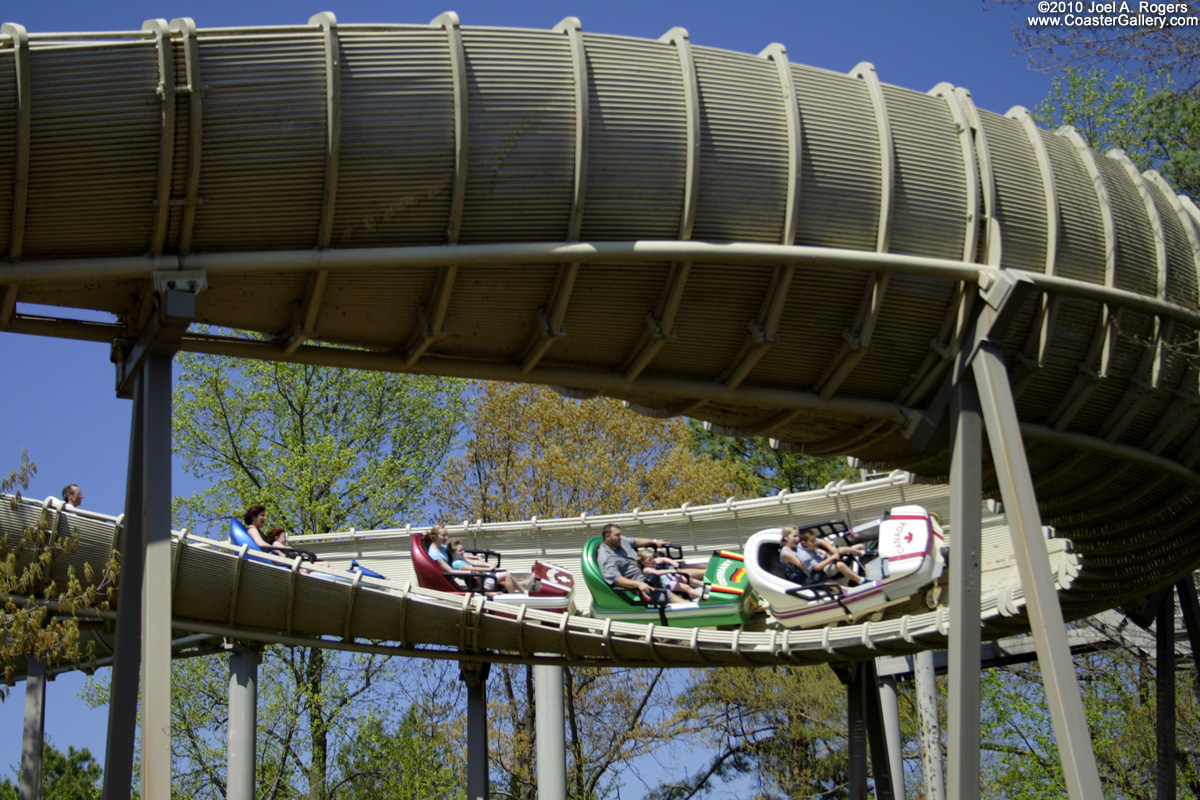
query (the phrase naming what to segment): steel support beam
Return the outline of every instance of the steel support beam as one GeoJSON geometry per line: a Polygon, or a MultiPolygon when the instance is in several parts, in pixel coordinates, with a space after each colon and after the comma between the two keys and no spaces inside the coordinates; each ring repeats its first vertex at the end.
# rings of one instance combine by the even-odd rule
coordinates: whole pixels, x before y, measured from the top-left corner
{"type": "Polygon", "coordinates": [[[567,796],[566,750],[564,695],[564,674],[562,665],[534,665],[537,786],[538,800],[558,800],[567,796]]]}
{"type": "Polygon", "coordinates": [[[1193,577],[1189,575],[1178,583],[1175,588],[1177,593],[1183,620],[1190,644],[1193,661],[1193,686],[1198,698],[1200,698],[1200,602],[1198,602],[1193,577]]]}
{"type": "Polygon", "coordinates": [[[252,800],[256,797],[255,787],[257,705],[257,671],[260,660],[260,652],[256,647],[237,644],[232,647],[229,657],[229,705],[227,771],[227,800],[252,800]]]}
{"type": "Polygon", "coordinates": [[[132,769],[138,706],[138,679],[141,662],[141,620],[145,541],[142,515],[143,435],[146,391],[139,380],[134,385],[124,523],[119,545],[122,558],[121,579],[118,585],[117,612],[103,781],[103,800],[129,800],[131,793],[132,769]]]}
{"type": "Polygon", "coordinates": [[[950,517],[953,522],[953,551],[950,561],[950,634],[948,644],[948,796],[953,800],[965,800],[979,796],[980,765],[981,577],[982,423],[979,399],[973,376],[968,372],[960,375],[952,396],[952,433],[950,517]]]}
{"type": "Polygon", "coordinates": [[[1156,800],[1174,800],[1176,796],[1176,709],[1175,618],[1173,598],[1168,594],[1166,600],[1159,606],[1156,623],[1156,800]]]}
{"type": "Polygon", "coordinates": [[[487,709],[486,682],[491,663],[460,663],[460,677],[467,689],[467,800],[488,800],[490,795],[488,782],[489,764],[487,733],[487,709]]]}
{"type": "Polygon", "coordinates": [[[1018,422],[1014,400],[1002,356],[989,342],[982,341],[971,363],[979,392],[985,425],[1011,533],[1014,552],[1044,681],[1046,694],[1069,796],[1075,800],[1089,800],[1103,795],[1080,694],[1068,645],[1065,627],[1045,549],[1039,511],[1018,422]]]}
{"type": "Polygon", "coordinates": [[[172,412],[171,355],[152,353],[145,358],[138,381],[143,387],[145,399],[143,441],[142,510],[145,539],[142,621],[142,705],[141,724],[143,749],[142,798],[169,798],[171,790],[170,672],[172,628],[171,492],[172,412]]]}
{"type": "Polygon", "coordinates": [[[867,774],[868,768],[865,699],[863,695],[860,664],[853,664],[845,677],[847,685],[847,696],[848,724],[847,728],[848,750],[848,790],[850,800],[867,800],[867,774]]]}
{"type": "Polygon", "coordinates": [[[891,676],[879,679],[880,710],[887,747],[888,766],[892,780],[892,795],[899,800],[906,798],[903,780],[903,744],[896,679],[891,676]]]}
{"type": "Polygon", "coordinates": [[[915,654],[914,686],[918,716],[919,738],[923,781],[925,788],[925,797],[931,800],[945,800],[945,787],[942,766],[939,715],[932,651],[926,650],[915,654]]]}
{"type": "Polygon", "coordinates": [[[873,660],[851,665],[848,676],[849,792],[850,800],[867,800],[868,746],[871,763],[874,767],[875,793],[876,800],[893,800],[893,781],[880,699],[878,679],[873,660]]]}
{"type": "Polygon", "coordinates": [[[19,800],[38,800],[42,797],[45,703],[46,665],[39,659],[30,654],[27,661],[26,689],[21,763],[19,777],[19,800]]]}

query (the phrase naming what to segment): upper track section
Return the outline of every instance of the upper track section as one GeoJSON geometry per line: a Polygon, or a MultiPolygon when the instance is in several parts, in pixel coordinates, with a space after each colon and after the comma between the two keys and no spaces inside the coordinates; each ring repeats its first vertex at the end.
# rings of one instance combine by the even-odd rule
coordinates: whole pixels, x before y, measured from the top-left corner
{"type": "Polygon", "coordinates": [[[780,44],[753,56],[696,46],[677,28],[655,41],[585,33],[572,17],[549,31],[461,27],[452,13],[424,25],[343,26],[321,13],[304,26],[197,30],[190,20],[148,21],[138,33],[44,35],[7,23],[0,34],[0,221],[0,324],[10,330],[102,340],[134,340],[151,314],[155,275],[199,287],[199,321],[266,336],[253,340],[193,331],[181,343],[186,350],[381,369],[539,382],[624,398],[643,411],[705,418],[726,431],[768,435],[812,453],[847,454],[937,479],[948,472],[941,425],[949,366],[979,328],[1004,348],[1044,518],[1074,540],[1082,558],[1120,559],[1140,586],[1179,578],[1200,559],[1200,538],[1178,539],[1200,513],[1197,273],[1200,212],[1154,174],[1139,174],[1121,153],[1095,154],[1071,131],[1040,131],[1020,107],[1002,115],[976,109],[968,92],[943,83],[925,94],[883,84],[869,63],[843,75],[792,63],[780,44]],[[27,304],[85,308],[115,314],[112,325],[33,316],[27,304]]]}

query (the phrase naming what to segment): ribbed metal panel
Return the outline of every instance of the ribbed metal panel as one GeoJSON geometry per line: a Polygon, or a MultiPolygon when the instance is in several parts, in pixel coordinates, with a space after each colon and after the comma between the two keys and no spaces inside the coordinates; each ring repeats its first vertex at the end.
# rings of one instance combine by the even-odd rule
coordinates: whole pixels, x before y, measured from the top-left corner
{"type": "Polygon", "coordinates": [[[755,317],[769,284],[771,269],[693,264],[690,270],[681,308],[674,325],[676,337],[665,345],[662,359],[648,368],[650,375],[684,375],[691,367],[686,366],[727,362],[736,354],[748,322],[755,317]]]}
{"type": "Polygon", "coordinates": [[[283,335],[295,321],[290,309],[269,301],[269,297],[284,294],[291,297],[302,297],[307,281],[305,276],[292,273],[273,273],[244,274],[237,283],[223,283],[209,288],[211,293],[208,299],[212,307],[225,309],[220,319],[198,320],[241,329],[262,331],[272,335],[283,335]]]}
{"type": "Polygon", "coordinates": [[[994,215],[999,223],[1001,232],[1002,265],[1006,268],[1043,272],[1046,255],[1046,212],[1040,177],[1031,145],[1019,123],[994,113],[980,110],[979,115],[981,124],[985,130],[993,166],[997,201],[994,215]]]}
{"type": "Polygon", "coordinates": [[[200,69],[204,83],[204,142],[194,245],[195,250],[241,250],[313,247],[317,241],[325,173],[326,119],[324,48],[320,34],[307,33],[248,36],[208,36],[200,38],[200,69]]]}
{"type": "Polygon", "coordinates": [[[1082,281],[1100,284],[1104,284],[1104,238],[1101,217],[1091,179],[1080,162],[1077,151],[1065,138],[1041,130],[1041,139],[1046,149],[1054,171],[1056,190],[1059,196],[1060,225],[1056,260],[1054,274],[1082,281]]]}
{"type": "Polygon", "coordinates": [[[893,276],[888,283],[884,306],[876,324],[871,346],[866,355],[840,387],[839,392],[882,400],[894,398],[896,378],[914,374],[928,351],[930,342],[936,338],[948,311],[948,303],[954,287],[949,282],[906,276],[893,276]]]}
{"type": "Polygon", "coordinates": [[[434,270],[408,270],[375,269],[359,271],[354,282],[334,281],[327,288],[323,298],[320,324],[322,337],[332,341],[356,341],[356,333],[366,322],[371,334],[365,341],[369,346],[394,349],[401,345],[404,337],[418,322],[418,307],[430,295],[435,277],[434,270]]]}
{"type": "Polygon", "coordinates": [[[1117,235],[1116,288],[1152,295],[1156,294],[1157,274],[1154,237],[1148,219],[1145,204],[1124,168],[1112,158],[1103,157],[1095,159],[1114,207],[1114,218],[1117,235]]]}
{"type": "MultiPolygon", "coordinates": [[[[189,159],[184,154],[190,154],[191,121],[189,117],[192,102],[203,102],[202,97],[194,100],[185,92],[176,92],[175,99],[175,124],[174,147],[175,157],[172,161],[170,171],[173,202],[169,210],[166,238],[164,248],[165,252],[177,253],[178,249],[184,212],[182,200],[186,193],[189,159]]],[[[177,87],[187,87],[187,66],[184,47],[173,47],[174,70],[177,87]]]]}
{"type": "Polygon", "coordinates": [[[668,269],[665,265],[648,263],[588,267],[576,279],[574,295],[581,300],[570,305],[564,321],[566,336],[556,342],[544,359],[547,364],[587,364],[594,367],[610,369],[621,361],[633,346],[646,326],[645,315],[659,296],[668,269]],[[587,300],[598,296],[613,279],[621,283],[621,301],[618,308],[606,308],[587,300]]]}
{"type": "Polygon", "coordinates": [[[140,280],[104,281],[97,279],[84,279],[68,287],[53,287],[35,284],[22,286],[20,296],[21,302],[77,308],[83,307],[99,311],[108,312],[118,317],[129,310],[130,298],[137,297],[144,287],[146,282],[140,280]]]}
{"type": "Polygon", "coordinates": [[[16,170],[17,108],[17,88],[15,70],[15,55],[12,49],[0,50],[0,253],[7,255],[10,247],[13,206],[13,188],[16,170]]]}
{"type": "Polygon", "coordinates": [[[493,270],[487,267],[459,269],[449,309],[447,325],[455,331],[455,339],[436,342],[429,350],[462,358],[485,357],[497,347],[509,352],[517,352],[533,332],[527,328],[505,324],[511,318],[536,319],[538,308],[543,304],[553,282],[553,270],[546,268],[504,268],[504,280],[494,280],[493,270]]]}
{"type": "Polygon", "coordinates": [[[962,257],[967,212],[965,179],[961,148],[953,119],[943,100],[885,84],[882,88],[887,105],[895,159],[896,176],[893,192],[893,208],[889,252],[928,255],[957,259],[962,257]]]}
{"type": "Polygon", "coordinates": [[[119,44],[89,45],[31,51],[32,112],[29,175],[30,192],[27,204],[23,255],[28,258],[112,255],[148,247],[155,189],[161,106],[155,92],[158,81],[157,59],[152,45],[128,42],[119,44]],[[80,229],[77,219],[88,218],[95,228],[80,229]]]}
{"type": "Polygon", "coordinates": [[[1182,221],[1176,209],[1156,186],[1150,186],[1150,194],[1154,202],[1164,229],[1167,252],[1167,273],[1166,296],[1171,302],[1189,308],[1198,308],[1196,254],[1184,229],[1182,221]]]}
{"type": "Polygon", "coordinates": [[[844,75],[806,66],[794,65],[792,71],[801,112],[803,146],[800,206],[796,243],[867,250],[874,249],[879,208],[880,172],[878,135],[867,90],[862,81],[844,75]]]}
{"type": "Polygon", "coordinates": [[[580,237],[585,240],[618,240],[632,238],[676,238],[679,232],[686,164],[686,124],[680,64],[674,45],[584,33],[589,73],[590,126],[587,196],[580,237]]]}
{"type": "Polygon", "coordinates": [[[788,139],[777,67],[767,59],[706,48],[695,48],[693,52],[702,103],[700,163],[701,179],[693,238],[718,241],[753,241],[778,242],[781,238],[788,184],[788,139]]]}
{"type": "Polygon", "coordinates": [[[341,45],[341,144],[336,211],[332,242],[336,247],[365,247],[389,244],[420,244],[444,240],[453,179],[454,163],[454,125],[453,92],[445,33],[439,30],[420,29],[385,33],[348,30],[338,33],[341,45]]]}
{"type": "Polygon", "coordinates": [[[575,91],[568,37],[550,32],[465,28],[462,41],[470,67],[467,78],[469,105],[469,161],[460,242],[557,240],[566,238],[574,179],[575,123],[575,91]]]}
{"type": "Polygon", "coordinates": [[[827,364],[831,353],[835,353],[842,342],[842,333],[852,322],[866,282],[865,276],[817,268],[797,269],[793,280],[777,337],[779,342],[770,349],[758,364],[754,374],[755,381],[762,385],[779,386],[799,385],[810,388],[815,384],[827,364]]]}

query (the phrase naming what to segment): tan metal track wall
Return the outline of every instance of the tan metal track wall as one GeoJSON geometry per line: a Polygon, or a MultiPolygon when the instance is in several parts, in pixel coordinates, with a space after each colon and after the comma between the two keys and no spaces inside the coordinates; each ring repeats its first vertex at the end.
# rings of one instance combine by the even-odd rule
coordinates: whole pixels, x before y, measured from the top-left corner
{"type": "MultiPolygon", "coordinates": [[[[253,345],[189,337],[184,348],[314,362],[332,357],[307,341],[361,345],[372,353],[341,351],[342,363],[395,370],[541,381],[583,395],[604,391],[656,416],[688,414],[729,432],[766,435],[815,454],[837,453],[943,481],[949,464],[945,452],[917,452],[912,422],[936,415],[935,394],[998,267],[1038,277],[1003,341],[1043,517],[1074,541],[1080,558],[1106,558],[1128,537],[1148,545],[1126,559],[1139,584],[1164,583],[1200,564],[1200,540],[1187,536],[1200,519],[1200,351],[1197,347],[1200,229],[1195,208],[1117,153],[1091,154],[1072,133],[1039,131],[1024,108],[1001,114],[969,109],[969,96],[943,83],[927,94],[893,87],[867,63],[841,74],[790,63],[779,45],[754,56],[702,47],[677,28],[655,41],[581,32],[572,20],[543,31],[462,26],[449,14],[425,26],[343,25],[322,14],[305,26],[197,31],[188,19],[96,40],[77,35],[26,34],[15,24],[0,31],[0,327],[105,340],[137,335],[154,271],[208,261],[208,289],[198,298],[200,321],[275,337],[253,345]],[[112,312],[122,323],[100,328],[23,317],[27,302],[112,312]],[[503,258],[505,246],[616,245],[621,257],[503,258]],[[362,268],[333,269],[346,254],[363,254],[362,268]],[[778,262],[750,256],[767,245],[778,262]]],[[[1088,603],[1111,590],[1105,577],[1088,603]]]]}

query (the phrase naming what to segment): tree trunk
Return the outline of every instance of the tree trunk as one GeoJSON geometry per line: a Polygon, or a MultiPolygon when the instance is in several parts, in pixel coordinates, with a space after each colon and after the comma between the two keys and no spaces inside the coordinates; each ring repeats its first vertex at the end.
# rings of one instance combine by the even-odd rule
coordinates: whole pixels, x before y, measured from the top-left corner
{"type": "Polygon", "coordinates": [[[320,700],[323,688],[323,673],[325,662],[325,654],[320,648],[309,648],[305,668],[305,689],[308,708],[311,748],[311,761],[309,769],[309,800],[326,800],[327,735],[329,727],[324,716],[320,700]]]}

